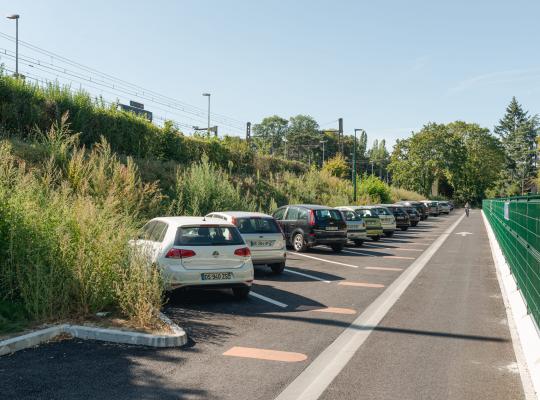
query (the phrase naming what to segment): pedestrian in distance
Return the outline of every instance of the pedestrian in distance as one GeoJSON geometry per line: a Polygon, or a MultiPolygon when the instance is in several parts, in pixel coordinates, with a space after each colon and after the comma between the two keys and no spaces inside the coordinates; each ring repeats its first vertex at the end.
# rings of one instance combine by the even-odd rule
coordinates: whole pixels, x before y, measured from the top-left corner
{"type": "Polygon", "coordinates": [[[465,212],[467,217],[469,217],[470,207],[470,205],[468,201],[465,204],[464,209],[465,207],[465,212]]]}

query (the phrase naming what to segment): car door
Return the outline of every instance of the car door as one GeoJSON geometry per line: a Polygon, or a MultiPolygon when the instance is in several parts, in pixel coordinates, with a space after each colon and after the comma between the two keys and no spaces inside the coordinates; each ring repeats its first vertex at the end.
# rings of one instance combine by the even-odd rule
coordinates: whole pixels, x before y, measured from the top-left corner
{"type": "Polygon", "coordinates": [[[286,212],[287,212],[287,207],[282,207],[278,209],[273,213],[274,220],[275,219],[282,229],[286,239],[288,239],[288,236],[286,228],[286,221],[284,220],[286,212]]]}
{"type": "Polygon", "coordinates": [[[298,207],[288,207],[288,208],[283,221],[284,225],[283,224],[285,235],[290,242],[292,236],[298,225],[298,217],[299,211],[298,207]]]}
{"type": "Polygon", "coordinates": [[[158,220],[155,226],[150,235],[148,243],[148,248],[149,256],[152,262],[155,262],[159,256],[162,250],[162,244],[168,229],[168,224],[158,220]]]}

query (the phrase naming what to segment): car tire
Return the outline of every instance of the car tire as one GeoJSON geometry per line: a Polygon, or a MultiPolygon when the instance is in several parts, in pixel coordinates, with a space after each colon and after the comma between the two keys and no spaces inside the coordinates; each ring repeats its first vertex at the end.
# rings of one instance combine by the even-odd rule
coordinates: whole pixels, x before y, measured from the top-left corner
{"type": "Polygon", "coordinates": [[[274,263],[269,265],[273,273],[277,275],[283,273],[283,272],[285,268],[285,262],[281,262],[279,263],[274,263]]]}
{"type": "Polygon", "coordinates": [[[250,292],[250,289],[252,289],[248,286],[244,286],[246,287],[236,287],[232,289],[233,293],[233,296],[238,300],[243,300],[247,298],[250,292]]]}
{"type": "Polygon", "coordinates": [[[307,245],[304,238],[303,234],[299,233],[298,233],[293,236],[293,243],[292,243],[294,251],[299,252],[303,252],[307,250],[307,245]]]}
{"type": "Polygon", "coordinates": [[[394,234],[394,232],[392,231],[388,231],[390,232],[386,232],[384,233],[385,237],[388,237],[389,238],[393,236],[394,234]]]}
{"type": "Polygon", "coordinates": [[[374,237],[373,235],[372,240],[376,242],[380,240],[382,238],[378,235],[375,236],[374,237]]]}
{"type": "Polygon", "coordinates": [[[344,244],[334,244],[330,246],[332,248],[333,252],[341,252],[344,248],[344,244]]]}
{"type": "Polygon", "coordinates": [[[408,227],[401,227],[400,229],[403,231],[407,231],[408,229],[408,227]]]}
{"type": "Polygon", "coordinates": [[[363,245],[364,241],[365,240],[355,240],[353,241],[355,245],[355,246],[360,247],[363,245]]]}

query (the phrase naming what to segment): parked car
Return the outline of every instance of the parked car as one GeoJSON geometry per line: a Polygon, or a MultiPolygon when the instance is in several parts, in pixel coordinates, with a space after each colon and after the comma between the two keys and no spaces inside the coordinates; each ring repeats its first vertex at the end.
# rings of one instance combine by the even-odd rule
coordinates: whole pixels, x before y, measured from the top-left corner
{"type": "Polygon", "coordinates": [[[285,237],[280,227],[276,221],[272,216],[266,214],[253,212],[230,211],[224,212],[212,212],[205,217],[210,218],[216,218],[224,220],[236,226],[250,249],[252,261],[254,265],[268,265],[272,270],[276,274],[282,273],[285,267],[286,255],[285,237]]]}
{"type": "Polygon", "coordinates": [[[398,206],[402,207],[407,213],[409,217],[410,225],[412,227],[416,227],[421,219],[420,215],[414,206],[407,206],[399,204],[398,206]]]}
{"type": "Polygon", "coordinates": [[[420,220],[424,220],[428,219],[429,213],[429,211],[427,205],[421,202],[417,201],[401,201],[397,203],[405,206],[414,207],[420,215],[420,220]]]}
{"type": "Polygon", "coordinates": [[[450,207],[450,211],[453,211],[454,207],[455,209],[454,202],[452,201],[448,201],[449,207],[450,207]]]}
{"type": "Polygon", "coordinates": [[[429,211],[429,215],[433,216],[437,216],[440,214],[439,207],[437,203],[437,202],[427,200],[423,200],[425,201],[421,201],[427,206],[429,211]]]}
{"type": "Polygon", "coordinates": [[[356,213],[352,210],[340,210],[341,213],[346,222],[347,228],[347,236],[348,240],[352,241],[356,246],[361,246],[367,238],[367,234],[366,225],[364,219],[360,215],[356,213]]]}
{"type": "Polygon", "coordinates": [[[403,231],[406,231],[409,227],[411,225],[409,215],[401,206],[395,205],[391,205],[383,204],[383,206],[393,213],[396,221],[396,226],[403,231]]]}
{"type": "Polygon", "coordinates": [[[375,241],[379,241],[382,235],[383,235],[383,231],[380,218],[375,210],[372,210],[370,206],[342,206],[337,209],[345,209],[353,211],[362,217],[365,222],[366,226],[366,232],[368,237],[375,241]]]}
{"type": "Polygon", "coordinates": [[[142,229],[137,239],[130,241],[132,248],[139,250],[149,261],[153,265],[158,268],[162,275],[167,289],[170,290],[181,287],[222,288],[232,288],[235,298],[245,298],[249,293],[254,277],[254,271],[250,251],[237,228],[233,225],[221,219],[215,219],[200,217],[163,217],[150,220],[142,229]]]}
{"type": "Polygon", "coordinates": [[[315,205],[289,205],[278,208],[272,215],[278,222],[282,228],[286,239],[286,244],[291,246],[296,252],[306,251],[308,248],[319,245],[326,245],[332,248],[333,251],[338,252],[342,251],[347,241],[347,225],[342,215],[339,210],[325,206],[315,205]]]}
{"type": "Polygon", "coordinates": [[[378,205],[372,206],[365,206],[376,213],[380,220],[383,233],[386,237],[391,237],[394,233],[397,228],[395,218],[393,214],[385,207],[378,205]]]}
{"type": "Polygon", "coordinates": [[[440,212],[445,214],[449,214],[451,210],[449,203],[445,201],[439,201],[438,203],[440,208],[440,212]]]}

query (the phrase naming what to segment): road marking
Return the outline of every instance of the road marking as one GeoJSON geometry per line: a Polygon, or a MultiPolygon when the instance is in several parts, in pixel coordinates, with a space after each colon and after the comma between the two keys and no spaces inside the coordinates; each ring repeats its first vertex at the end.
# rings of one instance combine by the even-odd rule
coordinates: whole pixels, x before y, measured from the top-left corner
{"type": "Polygon", "coordinates": [[[346,281],[342,281],[338,283],[338,285],[349,286],[361,287],[376,288],[382,288],[385,286],[381,284],[368,283],[366,282],[356,282],[346,281]]]}
{"type": "Polygon", "coordinates": [[[371,257],[383,258],[388,259],[399,259],[412,260],[416,259],[414,257],[398,256],[391,255],[391,256],[384,255],[380,255],[365,253],[365,251],[359,250],[354,251],[352,250],[345,250],[341,251],[344,252],[359,255],[371,257]]]}
{"type": "Polygon", "coordinates": [[[270,303],[280,307],[282,308],[286,308],[289,306],[288,305],[278,301],[254,292],[252,291],[248,294],[259,299],[270,303]]]}
{"type": "Polygon", "coordinates": [[[321,258],[316,257],[307,255],[305,254],[297,253],[293,253],[296,255],[313,259],[326,262],[329,263],[345,266],[355,268],[359,268],[358,266],[344,263],[333,261],[328,260],[321,258]]]}
{"type": "Polygon", "coordinates": [[[238,357],[249,358],[272,361],[289,362],[296,362],[305,361],[307,358],[306,354],[298,353],[281,351],[235,346],[223,353],[223,355],[228,356],[238,357]]]}
{"type": "Polygon", "coordinates": [[[309,310],[311,311],[327,313],[344,314],[350,315],[355,314],[356,314],[356,311],[352,309],[347,308],[327,307],[325,308],[309,310]]]}
{"type": "Polygon", "coordinates": [[[314,400],[318,399],[339,373],[340,373],[371,333],[409,286],[452,232],[464,218],[464,214],[454,223],[415,261],[363,312],[357,317],[353,323],[340,334],[333,343],[329,346],[288,386],[282,392],[275,400],[314,400]]]}
{"type": "Polygon", "coordinates": [[[421,252],[425,250],[421,249],[413,249],[398,247],[371,247],[369,248],[378,249],[388,250],[405,251],[410,251],[421,252]]]}
{"type": "Polygon", "coordinates": [[[376,270],[393,271],[403,271],[403,268],[399,268],[383,267],[365,267],[365,269],[372,270],[376,270]]]}
{"type": "Polygon", "coordinates": [[[331,281],[325,280],[321,278],[311,275],[295,271],[289,269],[285,269],[284,271],[290,273],[305,277],[319,281],[326,283],[331,283],[331,281]]]}
{"type": "Polygon", "coordinates": [[[460,233],[456,233],[456,235],[461,235],[462,237],[466,237],[468,235],[472,235],[472,233],[470,232],[458,232],[460,233]]]}

